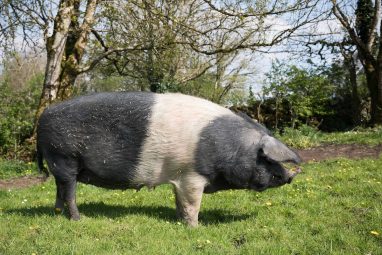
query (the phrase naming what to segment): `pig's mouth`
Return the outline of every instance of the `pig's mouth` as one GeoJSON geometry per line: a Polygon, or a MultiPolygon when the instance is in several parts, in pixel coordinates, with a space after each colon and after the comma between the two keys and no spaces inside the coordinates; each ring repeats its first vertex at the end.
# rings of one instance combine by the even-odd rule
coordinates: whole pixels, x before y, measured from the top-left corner
{"type": "Polygon", "coordinates": [[[253,190],[260,192],[261,192],[269,188],[274,188],[282,186],[286,184],[290,184],[296,175],[297,175],[302,172],[301,168],[297,164],[291,163],[285,163],[287,164],[282,164],[282,166],[284,173],[271,176],[269,180],[263,183],[261,182],[253,182],[248,183],[248,189],[253,190]]]}
{"type": "Polygon", "coordinates": [[[301,168],[300,167],[297,163],[293,162],[285,162],[281,163],[282,167],[283,167],[285,172],[284,183],[290,184],[296,175],[297,175],[302,172],[301,168]]]}
{"type": "Polygon", "coordinates": [[[290,184],[295,176],[303,171],[301,169],[299,166],[288,170],[287,169],[288,173],[288,178],[287,183],[290,184]]]}

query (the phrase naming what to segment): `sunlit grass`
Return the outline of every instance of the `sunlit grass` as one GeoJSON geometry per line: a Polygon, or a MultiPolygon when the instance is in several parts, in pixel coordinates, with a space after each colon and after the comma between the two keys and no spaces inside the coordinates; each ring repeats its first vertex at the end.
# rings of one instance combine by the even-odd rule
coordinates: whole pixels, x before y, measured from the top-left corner
{"type": "Polygon", "coordinates": [[[15,160],[8,160],[0,158],[0,179],[7,179],[20,176],[31,175],[36,175],[37,173],[37,167],[35,163],[33,162],[26,162],[15,160]]]}
{"type": "Polygon", "coordinates": [[[374,146],[372,145],[377,145],[382,143],[382,126],[377,127],[368,129],[362,129],[345,132],[325,133],[323,134],[322,138],[322,142],[328,143],[343,144],[364,144],[374,146]]]}
{"type": "Polygon", "coordinates": [[[382,254],[382,249],[382,158],[376,159],[353,160],[341,159],[303,165],[303,171],[292,184],[260,193],[245,191],[226,191],[204,196],[200,217],[200,227],[191,229],[176,220],[174,197],[170,186],[161,186],[153,191],[143,190],[139,192],[132,190],[120,191],[106,190],[84,185],[78,187],[78,203],[82,218],[79,222],[69,221],[65,215],[54,216],[53,211],[55,189],[53,180],[30,188],[0,191],[0,254],[193,254],[382,254]]]}
{"type": "Polygon", "coordinates": [[[375,146],[382,143],[382,126],[371,128],[364,129],[360,128],[359,129],[346,132],[337,132],[327,133],[319,131],[311,127],[303,126],[299,129],[286,129],[282,135],[277,135],[280,139],[290,146],[300,149],[308,148],[318,146],[325,144],[360,144],[372,146],[375,146]]]}

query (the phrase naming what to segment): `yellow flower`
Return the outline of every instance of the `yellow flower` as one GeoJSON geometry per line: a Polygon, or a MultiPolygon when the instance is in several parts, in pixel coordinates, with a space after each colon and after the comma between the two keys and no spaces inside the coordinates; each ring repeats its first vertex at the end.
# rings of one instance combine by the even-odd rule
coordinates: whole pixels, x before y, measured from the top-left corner
{"type": "Polygon", "coordinates": [[[374,230],[369,232],[372,233],[370,234],[377,236],[381,235],[376,231],[374,230]]]}
{"type": "Polygon", "coordinates": [[[266,203],[267,206],[271,206],[273,204],[270,202],[266,202],[266,203]]]}

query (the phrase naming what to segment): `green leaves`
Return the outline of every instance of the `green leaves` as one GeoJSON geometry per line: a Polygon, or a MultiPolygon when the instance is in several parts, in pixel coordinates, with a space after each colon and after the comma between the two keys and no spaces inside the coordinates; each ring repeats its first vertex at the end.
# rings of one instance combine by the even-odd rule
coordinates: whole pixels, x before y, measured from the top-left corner
{"type": "Polygon", "coordinates": [[[278,107],[282,107],[281,103],[286,102],[289,107],[292,117],[291,121],[293,126],[296,122],[307,123],[311,117],[321,115],[329,114],[331,110],[327,106],[327,104],[334,92],[334,87],[326,76],[320,73],[319,69],[303,69],[293,65],[288,65],[281,62],[277,61],[272,64],[272,69],[267,75],[266,85],[264,89],[265,94],[275,98],[278,104],[278,107]]]}
{"type": "Polygon", "coordinates": [[[40,92],[40,87],[43,80],[43,74],[41,73],[34,76],[24,84],[22,88],[13,88],[11,84],[8,82],[6,77],[7,73],[5,73],[3,77],[5,77],[3,81],[0,81],[0,154],[4,154],[11,151],[16,152],[20,144],[28,137],[29,137],[32,131],[34,118],[40,92]]]}

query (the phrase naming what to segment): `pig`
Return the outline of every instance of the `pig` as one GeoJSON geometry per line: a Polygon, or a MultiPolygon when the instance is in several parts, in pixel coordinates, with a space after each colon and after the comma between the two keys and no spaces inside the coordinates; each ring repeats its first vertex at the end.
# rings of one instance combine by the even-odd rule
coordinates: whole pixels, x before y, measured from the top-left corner
{"type": "Polygon", "coordinates": [[[146,92],[111,92],[82,96],[59,103],[47,108],[39,118],[37,132],[37,159],[39,169],[48,173],[43,164],[44,158],[50,171],[54,177],[57,188],[55,209],[62,212],[66,204],[69,210],[70,219],[79,221],[80,215],[76,203],[76,184],[79,182],[109,189],[139,189],[145,186],[151,188],[163,184],[172,184],[174,188],[177,215],[191,226],[197,226],[200,207],[203,193],[210,193],[230,189],[244,189],[260,191],[290,183],[299,171],[292,171],[283,167],[282,162],[291,162],[298,165],[301,161],[299,155],[271,135],[267,129],[248,117],[236,114],[228,109],[206,100],[181,94],[157,94],[146,92]]]}

